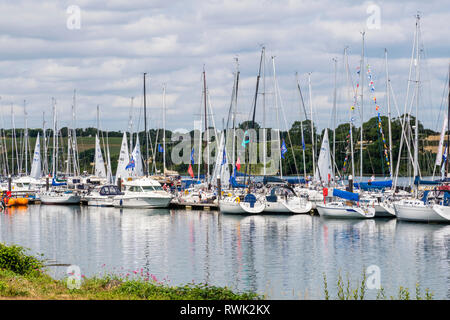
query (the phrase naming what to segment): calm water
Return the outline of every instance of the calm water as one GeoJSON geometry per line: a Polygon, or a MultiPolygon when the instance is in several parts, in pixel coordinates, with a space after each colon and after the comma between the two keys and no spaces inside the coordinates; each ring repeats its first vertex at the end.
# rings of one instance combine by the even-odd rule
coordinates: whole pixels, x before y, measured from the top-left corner
{"type": "MultiPolygon", "coordinates": [[[[173,285],[191,282],[206,282],[221,286],[226,285],[238,290],[253,290],[274,299],[323,299],[323,272],[327,274],[329,290],[334,297],[338,271],[346,278],[347,273],[354,282],[360,277],[364,266],[379,265],[381,272],[381,283],[388,295],[396,295],[399,286],[408,287],[414,297],[415,283],[419,282],[423,288],[430,288],[437,298],[450,299],[450,225],[409,223],[392,220],[366,220],[360,221],[330,220],[308,215],[278,216],[242,216],[224,215],[214,211],[152,210],[33,205],[26,209],[8,209],[0,214],[0,241],[25,246],[37,253],[42,253],[53,262],[78,265],[85,276],[101,275],[107,271],[124,275],[140,269],[153,274],[159,279],[167,278],[173,285]]],[[[54,277],[65,277],[66,267],[53,267],[49,270],[54,277]]],[[[376,290],[368,290],[368,297],[376,298],[376,290]]]]}

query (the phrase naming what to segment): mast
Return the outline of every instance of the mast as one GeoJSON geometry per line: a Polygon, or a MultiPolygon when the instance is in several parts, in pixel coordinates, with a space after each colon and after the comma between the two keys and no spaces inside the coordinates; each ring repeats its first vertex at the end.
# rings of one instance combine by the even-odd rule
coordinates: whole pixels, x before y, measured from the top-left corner
{"type": "Polygon", "coordinates": [[[416,49],[415,68],[416,80],[415,78],[416,86],[416,106],[415,129],[415,135],[414,140],[415,138],[414,161],[414,179],[419,173],[419,169],[418,148],[419,148],[418,141],[418,112],[419,98],[419,94],[420,84],[419,86],[420,78],[420,68],[419,61],[420,57],[419,52],[419,27],[420,17],[417,13],[416,20],[416,49]]]}
{"type": "Polygon", "coordinates": [[[265,177],[266,173],[266,147],[267,149],[266,140],[266,108],[265,104],[266,96],[266,89],[265,68],[265,48],[263,45],[262,49],[263,61],[263,70],[262,68],[263,76],[263,93],[262,91],[263,99],[263,120],[262,124],[263,132],[263,174],[265,177]]]}
{"type": "Polygon", "coordinates": [[[361,91],[361,119],[360,140],[360,181],[362,181],[363,171],[363,134],[364,114],[364,107],[363,109],[364,103],[363,93],[364,89],[364,69],[365,71],[364,62],[364,40],[365,32],[363,31],[361,32],[362,38],[362,46],[361,63],[360,67],[361,91]]]}
{"type": "MultiPolygon", "coordinates": [[[[450,106],[450,65],[449,63],[449,68],[448,89],[448,114],[447,121],[448,119],[447,127],[449,131],[449,132],[447,135],[447,151],[450,145],[450,106]]],[[[447,160],[446,167],[446,178],[448,177],[449,167],[449,160],[447,160]]]]}
{"type": "MultiPolygon", "coordinates": [[[[277,91],[276,70],[275,67],[275,57],[273,56],[272,55],[273,75],[274,85],[275,97],[275,101],[276,117],[278,128],[277,132],[277,136],[279,143],[281,149],[280,125],[279,117],[279,113],[278,98],[277,91]]],[[[280,168],[280,178],[284,177],[283,176],[282,169],[282,164],[281,151],[280,154],[279,162],[280,168]]]]}
{"type": "Polygon", "coordinates": [[[25,151],[24,149],[25,155],[25,175],[28,175],[28,126],[27,119],[26,104],[26,100],[24,100],[24,108],[25,126],[24,139],[25,147],[25,151]]]}
{"type": "Polygon", "coordinates": [[[236,138],[235,131],[236,127],[236,123],[237,103],[238,94],[239,74],[240,74],[239,69],[239,65],[238,58],[235,58],[236,64],[235,86],[234,104],[233,113],[233,120],[232,127],[233,131],[232,150],[232,171],[234,171],[234,167],[236,162],[235,156],[236,142],[235,143],[236,138]]]}
{"type": "Polygon", "coordinates": [[[312,98],[311,83],[311,73],[312,72],[308,73],[308,79],[309,95],[310,115],[311,129],[312,149],[312,157],[313,171],[312,176],[316,175],[315,174],[315,150],[314,133],[313,114],[312,98]]]}
{"type": "Polygon", "coordinates": [[[335,150],[336,135],[335,130],[336,132],[337,110],[336,102],[337,98],[337,58],[333,58],[334,66],[334,84],[333,105],[333,159],[332,164],[333,182],[336,176],[336,169],[335,150]]]}
{"type": "Polygon", "coordinates": [[[166,133],[165,135],[166,127],[166,106],[165,102],[166,94],[166,86],[164,83],[163,88],[163,173],[165,177],[166,167],[166,133]]]}
{"type": "Polygon", "coordinates": [[[45,111],[43,113],[43,141],[44,157],[43,168],[43,172],[45,176],[48,174],[48,167],[47,148],[47,141],[46,130],[45,111]]]}
{"type": "Polygon", "coordinates": [[[56,165],[56,157],[57,159],[56,153],[57,147],[56,128],[56,103],[54,98],[52,98],[53,112],[53,137],[52,141],[53,145],[52,160],[52,177],[55,177],[56,175],[57,168],[56,165]]]}
{"type": "MultiPolygon", "coordinates": [[[[252,122],[251,127],[254,128],[255,123],[255,119],[256,111],[257,101],[259,86],[260,79],[261,75],[262,63],[263,62],[264,46],[261,53],[261,55],[258,74],[257,78],[256,85],[254,100],[253,113],[252,118],[252,122]]],[[[251,165],[250,160],[248,166],[246,166],[246,173],[244,179],[244,186],[246,183],[247,175],[247,171],[250,175],[251,169],[251,165]]],[[[245,140],[245,135],[244,138],[245,140]]],[[[245,163],[245,158],[244,161],[245,163]]]]}
{"type": "Polygon", "coordinates": [[[148,164],[147,162],[149,157],[148,148],[148,143],[147,124],[146,105],[146,74],[148,73],[144,73],[143,76],[143,81],[144,109],[144,121],[145,141],[145,145],[146,155],[144,161],[144,174],[147,178],[148,176],[148,164]]]}
{"type": "MultiPolygon", "coordinates": [[[[303,168],[304,178],[306,182],[306,166],[305,155],[304,140],[303,121],[302,119],[301,121],[301,110],[300,112],[300,126],[301,132],[302,148],[303,164],[303,168]]],[[[305,117],[305,121],[307,118],[306,111],[302,94],[298,78],[298,73],[296,73],[296,77],[298,92],[299,90],[300,100],[301,104],[302,104],[305,117]]]]}
{"type": "Polygon", "coordinates": [[[386,94],[387,98],[388,118],[388,124],[389,144],[389,159],[390,177],[392,180],[393,172],[393,167],[392,148],[392,141],[391,120],[391,116],[390,95],[390,89],[389,91],[390,84],[390,80],[388,70],[388,68],[387,49],[385,49],[385,57],[386,77],[386,94]]]}
{"type": "Polygon", "coordinates": [[[206,162],[205,163],[205,181],[209,181],[209,151],[208,134],[207,113],[207,103],[206,74],[204,66],[203,68],[203,85],[204,106],[204,117],[205,131],[206,139],[207,157],[208,157],[206,162]]]}
{"type": "MultiPolygon", "coordinates": [[[[355,167],[354,166],[354,159],[353,140],[353,136],[352,119],[352,115],[350,111],[349,131],[350,135],[351,160],[352,158],[352,177],[355,177],[354,172],[355,167]]],[[[347,84],[348,86],[350,85],[349,68],[348,63],[347,46],[344,50],[345,63],[347,80],[347,84]]]]}

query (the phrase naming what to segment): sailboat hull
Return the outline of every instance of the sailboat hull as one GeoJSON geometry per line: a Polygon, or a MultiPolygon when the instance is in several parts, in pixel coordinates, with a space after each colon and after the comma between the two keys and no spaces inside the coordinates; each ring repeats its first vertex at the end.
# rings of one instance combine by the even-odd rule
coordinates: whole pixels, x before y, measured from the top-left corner
{"type": "Polygon", "coordinates": [[[317,204],[316,207],[318,211],[320,216],[329,218],[352,219],[362,219],[373,218],[375,215],[375,208],[365,208],[345,206],[339,207],[333,207],[321,204],[317,204]]]}
{"type": "Polygon", "coordinates": [[[436,212],[433,208],[433,206],[421,205],[409,205],[396,203],[394,204],[396,215],[399,220],[411,221],[424,222],[448,222],[448,220],[436,212]]]}

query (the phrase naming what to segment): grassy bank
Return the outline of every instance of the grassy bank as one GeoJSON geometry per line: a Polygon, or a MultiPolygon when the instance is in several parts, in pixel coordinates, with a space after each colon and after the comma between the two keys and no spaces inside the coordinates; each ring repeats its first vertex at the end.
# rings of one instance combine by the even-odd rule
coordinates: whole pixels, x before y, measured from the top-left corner
{"type": "Polygon", "coordinates": [[[59,299],[65,300],[90,299],[101,300],[105,299],[112,300],[119,300],[123,299],[130,300],[178,300],[182,299],[193,300],[254,300],[262,298],[254,293],[236,293],[226,287],[217,287],[204,284],[187,284],[183,286],[171,286],[159,282],[153,277],[133,279],[111,275],[106,275],[102,277],[82,278],[78,289],[69,289],[68,279],[56,280],[45,273],[44,261],[40,258],[27,255],[24,248],[17,246],[8,246],[0,243],[0,299],[34,299],[38,300],[59,299]]]}

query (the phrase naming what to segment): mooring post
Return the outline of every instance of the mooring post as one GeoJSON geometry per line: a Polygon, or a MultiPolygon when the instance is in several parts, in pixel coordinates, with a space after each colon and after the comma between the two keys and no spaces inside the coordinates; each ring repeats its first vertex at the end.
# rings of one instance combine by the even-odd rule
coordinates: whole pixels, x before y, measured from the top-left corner
{"type": "Polygon", "coordinates": [[[349,175],[348,179],[349,183],[349,190],[347,191],[352,192],[353,192],[353,179],[352,175],[349,175]]]}
{"type": "Polygon", "coordinates": [[[221,175],[217,176],[217,180],[218,194],[218,198],[220,201],[221,197],[221,181],[220,176],[221,175]]]}
{"type": "Polygon", "coordinates": [[[117,181],[117,185],[119,189],[119,191],[123,191],[122,190],[121,186],[122,188],[121,177],[119,176],[117,181]]]}
{"type": "Polygon", "coordinates": [[[11,175],[8,175],[8,191],[11,192],[12,188],[12,179],[11,175]]]}
{"type": "Polygon", "coordinates": [[[46,191],[50,190],[49,189],[49,178],[47,175],[46,180],[46,191]]]}

